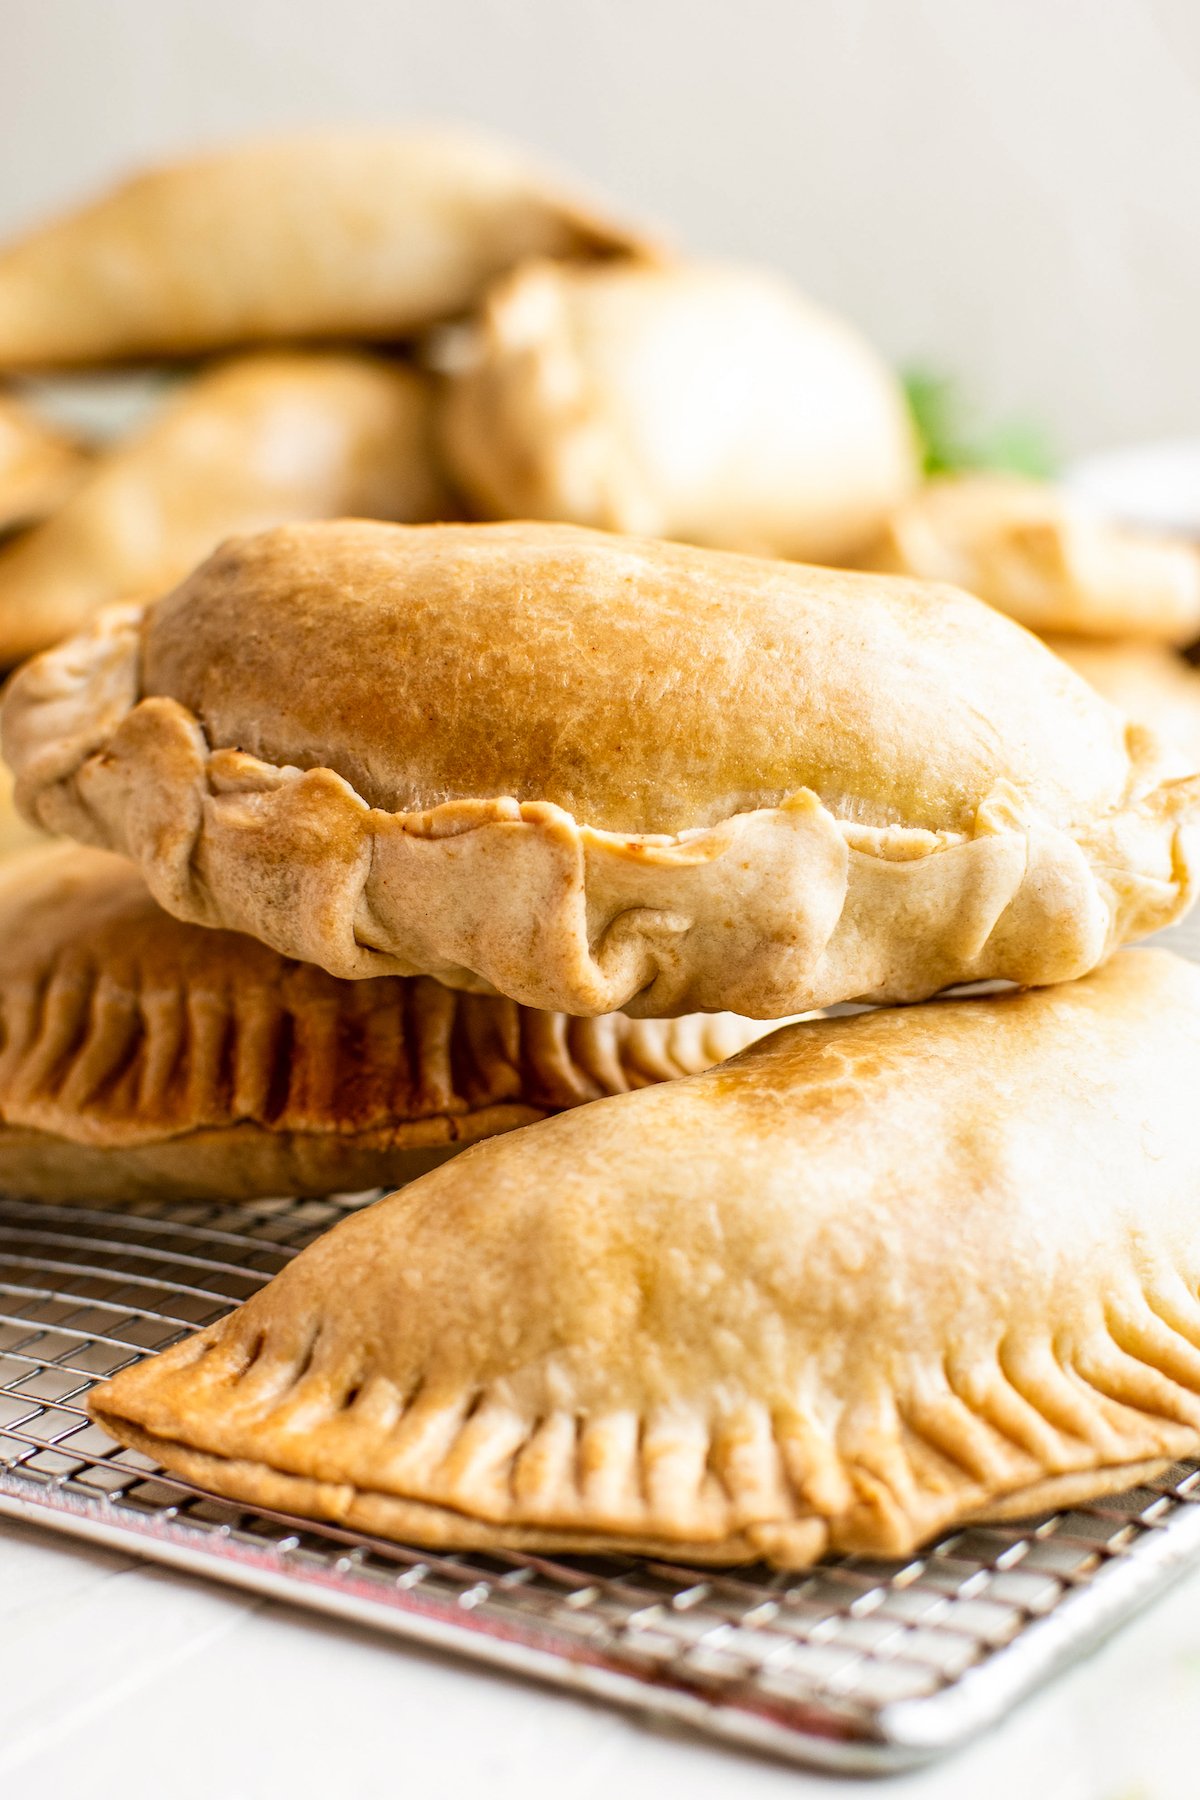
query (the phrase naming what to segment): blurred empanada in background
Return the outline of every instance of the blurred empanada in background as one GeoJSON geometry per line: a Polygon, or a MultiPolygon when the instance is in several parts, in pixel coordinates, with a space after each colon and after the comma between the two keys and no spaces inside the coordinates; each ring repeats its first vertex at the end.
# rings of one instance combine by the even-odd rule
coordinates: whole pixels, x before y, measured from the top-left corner
{"type": "Polygon", "coordinates": [[[639,248],[641,235],[604,215],[507,144],[474,131],[446,129],[293,135],[249,142],[148,171],[0,250],[0,369],[49,368],[229,349],[256,343],[317,339],[393,341],[469,309],[490,279],[526,256],[601,256],[639,248]]]}
{"type": "Polygon", "coordinates": [[[540,261],[519,268],[489,289],[458,373],[451,372],[441,434],[448,468],[475,511],[484,517],[548,519],[767,555],[836,563],[862,549],[917,481],[913,434],[902,390],[889,368],[851,326],[819,309],[775,274],[732,266],[617,263],[569,266],[540,261]]]}
{"type": "Polygon", "coordinates": [[[90,1409],[105,1428],[177,1474],[238,1500],[434,1546],[632,1552],[799,1568],[832,1551],[897,1557],[964,1519],[1020,1516],[1125,1487],[1200,1445],[1200,1141],[1192,1117],[1200,1079],[1200,971],[1165,952],[1126,952],[1076,984],[791,1025],[706,1075],[597,1103],[478,1147],[327,1233],[236,1313],[92,1391],[90,1409]]]}
{"type": "Polygon", "coordinates": [[[1135,640],[1097,640],[1078,637],[1048,636],[1049,646],[1083,676],[1095,689],[1131,719],[1150,727],[1182,759],[1181,766],[1191,771],[1200,770],[1200,672],[1174,649],[1160,644],[1135,640]]]}
{"type": "Polygon", "coordinates": [[[78,628],[108,602],[160,592],[174,584],[225,537],[290,519],[357,515],[407,521],[444,517],[451,508],[433,462],[430,391],[424,378],[406,365],[355,352],[261,352],[214,365],[173,391],[148,423],[98,456],[89,474],[55,515],[0,551],[0,668],[49,645],[78,628]]]}
{"type": "Polygon", "coordinates": [[[462,995],[427,979],[342,982],[241,935],[179,923],[158,909],[135,870],[120,858],[70,845],[49,845],[0,866],[0,1189],[29,1197],[80,1201],[327,1193],[396,1184],[427,1166],[431,1155],[595,1098],[705,1069],[761,1035],[766,1027],[726,1015],[657,1022],[613,1016],[588,1021],[532,1011],[495,997],[462,995]]]}
{"type": "Polygon", "coordinates": [[[705,1009],[776,1018],[851,999],[915,1000],[961,980],[1058,981],[1080,977],[1121,943],[1175,921],[1193,901],[1200,866],[1200,776],[1184,781],[1151,734],[1127,722],[1033,636],[978,600],[952,589],[540,523],[410,526],[348,521],[289,526],[228,542],[186,582],[150,606],[114,606],[88,630],[18,670],[2,700],[3,741],[26,816],[46,828],[128,854],[175,916],[243,931],[342,977],[421,974],[557,1011],[665,1015],[705,1009]]]}
{"type": "Polygon", "coordinates": [[[1070,494],[1050,484],[1006,474],[984,473],[936,478],[896,509],[870,553],[856,560],[861,567],[960,585],[1039,634],[1066,633],[1103,638],[1128,637],[1185,645],[1200,635],[1200,548],[1188,542],[1113,523],[1070,494]]]}
{"type": "Polygon", "coordinates": [[[58,507],[80,479],[87,466],[87,455],[76,441],[12,395],[0,392],[0,534],[40,519],[58,507]]]}

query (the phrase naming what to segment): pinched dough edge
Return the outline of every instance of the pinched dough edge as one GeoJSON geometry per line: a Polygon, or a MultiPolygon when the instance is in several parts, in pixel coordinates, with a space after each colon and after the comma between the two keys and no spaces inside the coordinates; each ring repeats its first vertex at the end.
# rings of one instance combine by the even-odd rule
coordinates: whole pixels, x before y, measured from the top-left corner
{"type": "Polygon", "coordinates": [[[884,1003],[919,999],[954,983],[998,978],[1036,986],[1080,977],[1121,944],[1173,923],[1195,899],[1200,827],[1200,775],[1165,781],[1154,736],[1130,726],[1131,782],[1115,811],[1067,831],[1046,820],[1007,782],[996,783],[965,832],[866,826],[840,817],[807,788],[776,804],[672,835],[633,835],[594,829],[551,802],[484,796],[402,814],[373,808],[331,768],[276,766],[232,748],[211,748],[198,718],[173,698],[140,696],[142,607],[119,606],[102,613],[89,631],[27,664],[12,681],[4,704],[4,745],[22,812],[44,828],[130,856],[164,909],[185,920],[242,931],[343,978],[429,973],[452,987],[503,993],[525,1005],[586,1015],[623,1008],[639,1016],[722,1009],[767,1019],[856,998],[884,1003]]]}
{"type": "Polygon", "coordinates": [[[1057,1337],[1042,1322],[1018,1328],[979,1354],[900,1357],[881,1388],[851,1391],[836,1408],[768,1401],[750,1394],[593,1410],[570,1405],[531,1410],[505,1377],[480,1386],[419,1376],[409,1392],[397,1387],[356,1340],[341,1342],[327,1315],[279,1320],[263,1309],[241,1310],[154,1357],[124,1369],[90,1396],[90,1415],[112,1435],[186,1479],[229,1497],[438,1547],[632,1551],[723,1563],[762,1558],[784,1568],[801,1568],[829,1553],[905,1556],[939,1532],[972,1519],[1012,1517],[1122,1489],[1195,1450],[1199,1427],[1195,1299],[1165,1261],[1113,1294],[1107,1307],[1057,1337]]]}

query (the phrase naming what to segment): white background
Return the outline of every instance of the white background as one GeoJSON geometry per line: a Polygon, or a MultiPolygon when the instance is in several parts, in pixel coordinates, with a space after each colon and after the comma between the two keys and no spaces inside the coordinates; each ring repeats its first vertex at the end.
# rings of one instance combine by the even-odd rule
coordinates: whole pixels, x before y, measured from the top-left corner
{"type": "Polygon", "coordinates": [[[929,359],[968,378],[988,415],[1031,414],[1049,424],[1063,453],[1196,428],[1200,420],[1200,4],[1189,0],[0,0],[0,230],[13,228],[144,158],[235,132],[293,122],[464,116],[518,135],[673,226],[696,249],[775,262],[862,323],[892,357],[929,359]]]}

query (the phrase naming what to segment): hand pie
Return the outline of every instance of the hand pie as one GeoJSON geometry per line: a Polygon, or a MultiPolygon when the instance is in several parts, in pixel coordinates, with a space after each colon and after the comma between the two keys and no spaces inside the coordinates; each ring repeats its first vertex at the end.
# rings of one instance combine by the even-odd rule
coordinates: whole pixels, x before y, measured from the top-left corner
{"type": "Polygon", "coordinates": [[[1056,487],[1007,475],[981,474],[933,480],[895,511],[873,550],[859,561],[862,567],[957,583],[1038,633],[1067,633],[1103,637],[1135,637],[1185,645],[1200,634],[1200,549],[1187,542],[1113,524],[1056,487]]]}
{"type": "Polygon", "coordinates": [[[420,1170],[413,1158],[529,1122],[561,1107],[705,1068],[748,1043],[765,1029],[744,1020],[709,1016],[674,1021],[578,1020],[530,1011],[498,998],[458,995],[425,978],[344,983],[239,935],[182,924],[160,912],[130,864],[101,852],[56,844],[0,866],[0,1190],[53,1200],[323,1193],[392,1184],[420,1170]]]}
{"type": "Polygon", "coordinates": [[[894,376],[858,334],[773,276],[739,268],[626,264],[565,266],[541,261],[522,265],[487,294],[468,365],[451,380],[443,423],[443,445],[452,473],[475,507],[491,517],[553,519],[769,555],[835,562],[864,549],[917,480],[913,436],[903,395],[894,376]]]}
{"type": "Polygon", "coordinates": [[[56,367],[227,349],[258,342],[301,339],[395,340],[469,309],[489,280],[525,256],[586,256],[634,249],[640,241],[623,226],[596,214],[507,145],[471,131],[430,130],[299,135],[243,144],[148,172],[0,250],[0,368],[56,367]]]}
{"type": "Polygon", "coordinates": [[[164,591],[227,536],[289,519],[359,514],[402,520],[444,516],[449,505],[432,463],[429,396],[422,378],[407,368],[360,355],[263,353],[222,364],[180,388],[147,427],[97,460],[89,477],[56,515],[0,553],[0,665],[10,664],[76,630],[106,603],[164,591]]]}
{"type": "Polygon", "coordinates": [[[12,397],[0,393],[0,534],[34,521],[53,511],[75,486],[88,462],[77,443],[12,397]]]}
{"type": "Polygon", "coordinates": [[[1128,1486],[1156,1465],[1200,1450],[1200,1143],[1192,1118],[1200,1079],[1200,971],[1164,952],[1126,952],[1078,984],[792,1025],[710,1074],[587,1107],[477,1148],[335,1228],[237,1313],[94,1391],[92,1413],[114,1435],[189,1479],[237,1499],[437,1546],[623,1551],[801,1567],[830,1551],[896,1556],[966,1518],[1010,1516],[1128,1486]]]}
{"type": "Polygon", "coordinates": [[[29,819],[134,858],[163,907],[182,918],[243,931],[342,977],[418,973],[568,1013],[722,1011],[775,1018],[854,997],[914,1000],[960,980],[1062,981],[1085,973],[1121,942],[1174,921],[1194,897],[1200,780],[1163,782],[1156,740],[1124,721],[1042,645],[980,602],[949,590],[545,525],[403,527],[342,522],[290,527],[227,544],[174,593],[147,609],[114,608],[92,630],[18,671],[4,696],[3,741],[29,819]]]}
{"type": "Polygon", "coordinates": [[[1177,752],[1188,770],[1200,770],[1200,673],[1178,653],[1165,645],[1135,640],[1103,640],[1058,636],[1046,639],[1052,649],[1127,717],[1153,729],[1168,747],[1177,752]]]}

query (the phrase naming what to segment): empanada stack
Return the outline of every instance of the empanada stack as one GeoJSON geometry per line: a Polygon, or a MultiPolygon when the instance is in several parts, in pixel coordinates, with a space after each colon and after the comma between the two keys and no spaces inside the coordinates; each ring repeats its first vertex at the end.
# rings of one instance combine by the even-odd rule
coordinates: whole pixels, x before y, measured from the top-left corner
{"type": "Polygon", "coordinates": [[[1200,872],[1200,759],[1182,737],[1128,719],[1027,630],[1118,632],[1180,644],[1200,628],[1196,558],[1083,520],[1042,489],[918,486],[912,430],[894,377],[856,336],[767,274],[673,258],[635,229],[602,221],[511,154],[471,138],[385,135],[253,146],[154,174],[0,253],[0,370],[216,354],[137,438],[101,453],[63,506],[0,556],[0,654],[41,649],[7,684],[0,727],[24,818],[67,840],[0,864],[0,1183],[46,1199],[214,1198],[409,1183],[317,1242],[239,1312],[99,1387],[92,1412],[119,1440],[234,1500],[438,1546],[631,1552],[798,1568],[831,1551],[902,1554],[949,1525],[1087,1498],[1200,1449],[1200,1164],[1188,1104],[1200,1078],[1200,973],[1165,952],[1122,949],[1184,915],[1200,872]],[[848,1001],[869,1007],[852,1017],[792,1017],[848,1001]]]}
{"type": "MultiPolygon", "coordinates": [[[[0,376],[196,356],[242,359],[193,376],[134,441],[114,447],[64,513],[0,555],[0,667],[68,635],[105,601],[160,593],[227,535],[277,521],[358,515],[401,520],[536,517],[758,553],[839,563],[863,552],[917,484],[915,439],[900,382],[862,337],[768,271],[698,263],[667,253],[655,236],[594,206],[510,147],[475,132],[429,129],[287,136],[244,144],[148,172],[0,249],[0,376]],[[390,402],[383,365],[350,367],[347,343],[393,358],[390,402]],[[389,441],[378,440],[390,404],[396,416],[389,441]]],[[[39,516],[45,491],[5,494],[4,417],[0,414],[0,519],[39,516]]]]}

